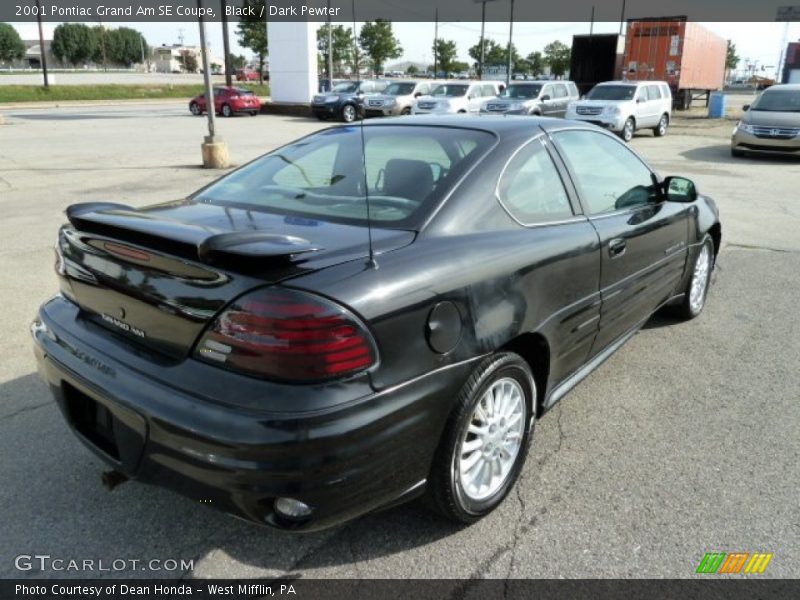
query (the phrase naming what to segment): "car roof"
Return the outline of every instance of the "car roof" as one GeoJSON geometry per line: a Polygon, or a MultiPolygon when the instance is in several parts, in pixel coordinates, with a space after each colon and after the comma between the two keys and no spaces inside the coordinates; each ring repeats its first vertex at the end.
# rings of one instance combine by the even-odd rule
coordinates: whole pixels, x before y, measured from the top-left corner
{"type": "Polygon", "coordinates": [[[776,84],[771,86],[765,90],[765,92],[771,90],[779,90],[796,91],[800,91],[800,84],[776,84]]]}
{"type": "MultiPolygon", "coordinates": [[[[363,121],[357,127],[416,126],[446,127],[484,130],[495,134],[499,137],[515,137],[527,133],[533,136],[544,131],[573,128],[588,129],[602,131],[595,126],[582,121],[575,121],[558,118],[532,116],[443,114],[445,115],[414,115],[399,117],[391,119],[375,119],[363,121]]],[[[350,125],[339,125],[339,127],[354,127],[350,125]]]]}

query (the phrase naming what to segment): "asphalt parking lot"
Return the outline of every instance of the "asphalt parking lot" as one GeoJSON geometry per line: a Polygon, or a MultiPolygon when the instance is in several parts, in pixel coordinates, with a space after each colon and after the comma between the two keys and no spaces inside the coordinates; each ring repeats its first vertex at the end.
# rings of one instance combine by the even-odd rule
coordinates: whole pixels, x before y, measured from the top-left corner
{"type": "MultiPolygon", "coordinates": [[[[723,218],[723,244],[717,280],[704,315],[688,324],[657,317],[538,423],[531,453],[515,493],[492,515],[471,527],[459,528],[430,515],[414,504],[374,514],[327,532],[294,537],[247,524],[166,491],[130,482],[108,493],[99,480],[105,467],[72,436],[35,372],[28,326],[40,303],[56,291],[51,247],[65,207],[73,202],[107,200],[139,205],[182,197],[220,174],[198,168],[206,120],[191,117],[185,106],[173,104],[9,110],[0,131],[0,354],[0,577],[79,577],[87,572],[16,571],[13,558],[21,554],[44,554],[67,559],[194,559],[194,571],[146,572],[129,569],[98,574],[107,576],[272,577],[287,575],[318,578],[333,577],[692,577],[705,552],[773,552],[765,577],[796,577],[800,569],[800,322],[796,313],[800,288],[800,160],[731,159],[728,143],[733,122],[712,122],[692,116],[678,118],[666,138],[638,135],[632,144],[664,174],[686,174],[718,202],[723,218]]],[[[229,143],[234,161],[240,163],[324,125],[313,120],[261,115],[219,121],[219,131],[229,143]]]]}

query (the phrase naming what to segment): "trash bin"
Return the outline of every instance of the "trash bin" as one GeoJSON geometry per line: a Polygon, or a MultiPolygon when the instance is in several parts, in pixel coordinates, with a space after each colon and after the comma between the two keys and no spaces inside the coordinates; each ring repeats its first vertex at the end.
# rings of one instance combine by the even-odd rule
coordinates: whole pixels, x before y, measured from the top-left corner
{"type": "Polygon", "coordinates": [[[725,118],[727,105],[727,95],[721,92],[712,92],[710,96],[708,115],[709,118],[725,118]]]}

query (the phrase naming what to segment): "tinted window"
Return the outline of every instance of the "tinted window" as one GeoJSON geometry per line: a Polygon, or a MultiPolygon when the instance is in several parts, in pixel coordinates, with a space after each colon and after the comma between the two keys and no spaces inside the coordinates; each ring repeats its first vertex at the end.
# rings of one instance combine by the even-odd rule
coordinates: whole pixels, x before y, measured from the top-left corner
{"type": "Polygon", "coordinates": [[[568,96],[566,85],[562,84],[558,84],[554,86],[555,98],[564,98],[568,96]]]}
{"type": "Polygon", "coordinates": [[[636,86],[632,85],[597,85],[587,94],[587,99],[598,100],[632,100],[635,96],[636,90],[636,86]]]}
{"type": "Polygon", "coordinates": [[[505,208],[515,219],[524,224],[532,224],[540,222],[563,219],[574,216],[562,181],[549,155],[539,141],[533,141],[522,148],[510,162],[500,181],[498,188],[500,200],[505,208]]]}
{"type": "Polygon", "coordinates": [[[601,214],[648,203],[656,199],[657,194],[651,175],[651,171],[625,144],[605,134],[588,131],[565,131],[554,134],[561,152],[575,178],[581,196],[590,214],[601,214]]]}
{"type": "Polygon", "coordinates": [[[662,96],[658,85],[648,85],[647,90],[648,100],[660,100],[662,96]]]}
{"type": "Polygon", "coordinates": [[[441,97],[460,97],[466,95],[468,87],[467,85],[460,84],[444,84],[436,87],[431,94],[432,96],[441,97]]]}
{"type": "Polygon", "coordinates": [[[262,157],[221,179],[196,195],[194,200],[220,205],[230,205],[287,215],[363,224],[366,217],[365,181],[371,201],[371,219],[386,226],[415,229],[455,180],[479,158],[481,148],[491,147],[494,139],[490,133],[464,129],[415,126],[386,126],[364,127],[366,150],[362,157],[361,127],[344,127],[327,130],[302,139],[262,157]]]}
{"type": "Polygon", "coordinates": [[[355,82],[342,82],[337,84],[333,87],[332,91],[338,93],[354,93],[357,89],[359,85],[355,82]]]}
{"type": "Polygon", "coordinates": [[[393,83],[386,87],[383,93],[387,95],[396,96],[402,96],[409,95],[413,93],[415,87],[415,83],[393,83]]]}
{"type": "Polygon", "coordinates": [[[542,87],[540,84],[528,85],[530,84],[511,84],[502,95],[504,97],[526,99],[537,98],[542,87]]]}

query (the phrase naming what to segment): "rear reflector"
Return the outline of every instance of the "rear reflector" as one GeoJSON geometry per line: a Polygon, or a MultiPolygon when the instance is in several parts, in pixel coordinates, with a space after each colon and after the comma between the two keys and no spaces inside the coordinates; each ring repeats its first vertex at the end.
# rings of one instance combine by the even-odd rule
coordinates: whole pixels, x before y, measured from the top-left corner
{"type": "Polygon", "coordinates": [[[376,363],[377,355],[373,339],[362,323],[346,309],[328,300],[308,293],[293,290],[263,289],[243,296],[226,309],[205,333],[197,346],[196,357],[232,370],[271,379],[295,382],[306,382],[343,377],[369,368],[376,363]]]}

